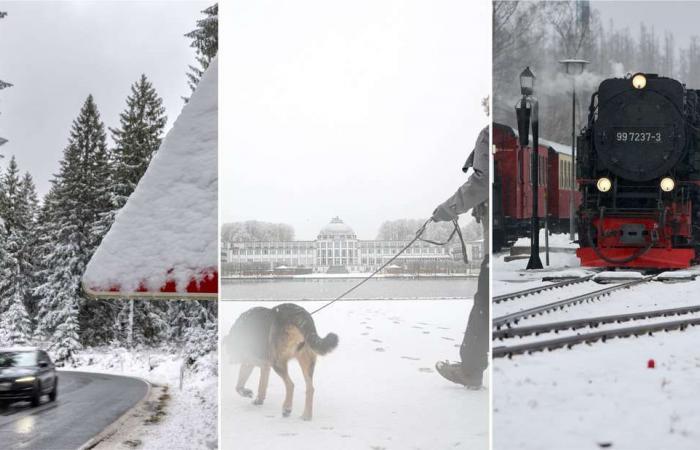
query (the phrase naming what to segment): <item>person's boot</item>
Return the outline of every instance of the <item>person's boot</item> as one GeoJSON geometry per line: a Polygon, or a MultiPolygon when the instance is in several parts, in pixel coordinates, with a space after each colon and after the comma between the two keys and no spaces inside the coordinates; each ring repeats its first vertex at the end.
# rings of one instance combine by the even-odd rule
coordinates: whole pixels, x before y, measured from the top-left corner
{"type": "Polygon", "coordinates": [[[451,363],[448,361],[441,361],[436,363],[436,369],[440,375],[451,382],[463,385],[471,390],[477,390],[482,388],[483,384],[483,371],[471,372],[465,372],[461,363],[451,363]]]}

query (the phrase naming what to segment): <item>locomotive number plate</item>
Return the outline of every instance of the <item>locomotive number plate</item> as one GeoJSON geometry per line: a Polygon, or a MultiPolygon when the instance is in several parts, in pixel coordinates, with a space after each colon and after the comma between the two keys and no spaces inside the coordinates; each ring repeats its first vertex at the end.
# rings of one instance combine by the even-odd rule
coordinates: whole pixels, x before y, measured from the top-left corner
{"type": "Polygon", "coordinates": [[[662,144],[664,141],[664,137],[661,128],[616,128],[614,131],[614,141],[617,143],[650,144],[662,144]]]}

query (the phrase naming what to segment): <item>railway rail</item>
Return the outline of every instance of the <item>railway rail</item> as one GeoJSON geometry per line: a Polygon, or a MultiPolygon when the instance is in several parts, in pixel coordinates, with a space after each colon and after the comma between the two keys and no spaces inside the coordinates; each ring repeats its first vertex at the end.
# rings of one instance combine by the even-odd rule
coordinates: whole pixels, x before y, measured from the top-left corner
{"type": "Polygon", "coordinates": [[[563,309],[564,307],[594,300],[607,295],[615,291],[632,287],[633,286],[651,281],[656,277],[650,275],[639,279],[617,284],[591,292],[575,296],[554,302],[520,311],[494,318],[492,323],[495,330],[499,330],[505,326],[510,326],[517,323],[521,320],[530,317],[543,314],[558,309],[563,309]]]}
{"type": "MultiPolygon", "coordinates": [[[[584,343],[589,345],[611,339],[645,335],[663,331],[684,330],[691,326],[700,325],[700,304],[680,307],[567,320],[534,325],[516,326],[520,320],[585,302],[592,301],[615,292],[655,280],[658,276],[650,275],[635,280],[624,282],[586,293],[494,318],[492,337],[494,341],[503,341],[517,337],[536,336],[549,333],[586,328],[594,329],[604,325],[686,315],[696,315],[686,318],[660,322],[656,321],[621,328],[607,329],[552,338],[518,344],[493,346],[492,356],[496,358],[568,348],[584,343]]],[[[533,295],[552,289],[590,280],[594,275],[544,286],[545,289],[535,288],[507,294],[501,297],[516,298],[520,296],[533,295]]]]}
{"type": "Polygon", "coordinates": [[[516,298],[525,297],[529,295],[534,295],[539,293],[580,283],[587,281],[593,278],[596,274],[592,274],[587,276],[570,279],[546,285],[506,294],[499,295],[493,297],[493,303],[499,303],[516,299],[516,298]]]}
{"type": "Polygon", "coordinates": [[[594,332],[585,334],[569,336],[535,342],[521,344],[515,345],[494,347],[492,354],[494,358],[505,357],[527,353],[529,354],[541,351],[549,350],[549,351],[561,348],[571,348],[575,345],[583,343],[592,344],[599,341],[604,342],[610,339],[615,338],[638,336],[650,334],[656,332],[676,330],[674,329],[684,330],[690,326],[695,326],[700,325],[700,318],[693,318],[691,319],[677,320],[658,323],[654,323],[622,328],[594,332]]]}

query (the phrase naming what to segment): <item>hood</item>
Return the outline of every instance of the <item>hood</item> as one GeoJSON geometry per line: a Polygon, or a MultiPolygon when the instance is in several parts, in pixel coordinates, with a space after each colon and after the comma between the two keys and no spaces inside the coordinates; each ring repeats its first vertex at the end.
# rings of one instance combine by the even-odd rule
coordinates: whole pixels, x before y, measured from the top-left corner
{"type": "Polygon", "coordinates": [[[30,368],[22,367],[0,367],[0,378],[18,378],[18,377],[34,375],[34,370],[30,368]]]}

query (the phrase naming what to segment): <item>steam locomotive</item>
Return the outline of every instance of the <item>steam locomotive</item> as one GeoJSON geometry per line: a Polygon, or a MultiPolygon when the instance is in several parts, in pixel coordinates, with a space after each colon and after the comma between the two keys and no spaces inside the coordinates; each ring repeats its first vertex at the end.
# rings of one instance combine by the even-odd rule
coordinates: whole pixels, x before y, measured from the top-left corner
{"type": "Polygon", "coordinates": [[[591,98],[587,124],[577,139],[577,179],[582,198],[578,211],[578,227],[580,248],[576,251],[582,266],[625,267],[652,269],[684,268],[696,263],[700,254],[700,110],[699,91],[686,88],[677,80],[646,73],[638,73],[632,76],[604,80],[591,98]]]}

